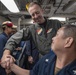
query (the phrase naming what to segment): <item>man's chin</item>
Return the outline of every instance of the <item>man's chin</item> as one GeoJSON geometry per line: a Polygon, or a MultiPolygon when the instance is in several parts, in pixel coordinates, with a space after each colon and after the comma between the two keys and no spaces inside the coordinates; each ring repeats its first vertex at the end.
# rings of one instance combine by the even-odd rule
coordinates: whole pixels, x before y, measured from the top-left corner
{"type": "Polygon", "coordinates": [[[36,23],[40,24],[40,22],[36,21],[32,23],[36,23]]]}
{"type": "Polygon", "coordinates": [[[37,21],[34,22],[40,24],[42,23],[41,20],[39,20],[37,21]]]}
{"type": "Polygon", "coordinates": [[[55,47],[51,46],[51,49],[54,50],[54,48],[55,47]]]}

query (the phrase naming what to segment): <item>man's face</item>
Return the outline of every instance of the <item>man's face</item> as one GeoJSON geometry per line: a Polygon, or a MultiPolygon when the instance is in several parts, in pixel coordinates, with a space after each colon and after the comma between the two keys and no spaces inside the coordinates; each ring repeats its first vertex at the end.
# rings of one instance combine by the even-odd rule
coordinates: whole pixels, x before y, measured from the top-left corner
{"type": "Polygon", "coordinates": [[[52,38],[52,42],[51,47],[53,51],[61,51],[64,47],[65,43],[65,39],[62,37],[64,36],[64,32],[63,28],[60,28],[57,32],[56,36],[52,38]]]}
{"type": "Polygon", "coordinates": [[[43,23],[44,18],[43,15],[43,11],[39,6],[35,4],[36,5],[34,5],[28,9],[28,11],[32,18],[34,23],[40,23],[38,24],[43,23]]]}
{"type": "Polygon", "coordinates": [[[7,27],[8,34],[11,34],[13,32],[13,28],[11,27],[7,27]]]}

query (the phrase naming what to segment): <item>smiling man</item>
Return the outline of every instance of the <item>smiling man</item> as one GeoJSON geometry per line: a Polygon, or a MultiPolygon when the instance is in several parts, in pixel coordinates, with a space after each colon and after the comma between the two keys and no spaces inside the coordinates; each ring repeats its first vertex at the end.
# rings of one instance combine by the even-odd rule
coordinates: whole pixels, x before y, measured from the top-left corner
{"type": "Polygon", "coordinates": [[[76,75],[76,26],[74,25],[66,25],[62,27],[58,30],[58,31],[55,37],[52,38],[52,42],[51,47],[55,54],[56,55],[52,55],[48,54],[41,58],[37,64],[36,64],[32,70],[28,70],[22,69],[16,65],[15,66],[13,59],[12,61],[12,56],[8,56],[10,55],[6,56],[10,59],[10,67],[13,72],[18,75],[46,75],[44,74],[49,75],[76,75]]]}
{"type": "Polygon", "coordinates": [[[12,50],[16,47],[17,44],[19,44],[19,42],[23,40],[23,41],[30,40],[32,38],[33,41],[36,47],[39,51],[39,52],[42,56],[48,53],[49,53],[50,49],[51,41],[52,41],[52,37],[55,36],[55,35],[57,31],[61,26],[61,23],[57,20],[50,20],[46,19],[43,15],[43,10],[40,4],[36,2],[32,2],[29,4],[28,11],[32,18],[34,23],[34,25],[30,25],[29,27],[23,28],[23,29],[19,31],[10,38],[6,44],[4,54],[3,52],[3,56],[1,62],[7,62],[3,65],[1,65],[5,68],[6,65],[8,69],[9,65],[8,67],[9,63],[9,62],[5,60],[8,59],[6,56],[11,54],[12,50]]]}

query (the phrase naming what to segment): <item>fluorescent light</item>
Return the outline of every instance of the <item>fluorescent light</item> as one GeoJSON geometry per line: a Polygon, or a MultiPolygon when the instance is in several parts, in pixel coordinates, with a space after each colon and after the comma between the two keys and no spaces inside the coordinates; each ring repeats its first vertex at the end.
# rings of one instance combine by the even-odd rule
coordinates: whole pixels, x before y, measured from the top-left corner
{"type": "Polygon", "coordinates": [[[60,17],[52,17],[47,19],[56,19],[60,21],[66,21],[66,18],[60,17]]]}
{"type": "Polygon", "coordinates": [[[15,0],[1,0],[1,1],[7,9],[11,12],[15,13],[19,12],[19,10],[15,2],[13,1],[15,0]]]}

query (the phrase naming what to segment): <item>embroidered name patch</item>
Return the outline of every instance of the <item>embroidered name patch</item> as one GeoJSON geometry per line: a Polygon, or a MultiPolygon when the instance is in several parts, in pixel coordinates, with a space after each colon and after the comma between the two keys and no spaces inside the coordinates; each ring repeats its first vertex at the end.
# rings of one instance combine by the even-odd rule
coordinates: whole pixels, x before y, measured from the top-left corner
{"type": "Polygon", "coordinates": [[[41,28],[36,31],[38,32],[36,33],[41,34],[42,30],[42,28],[41,28]]]}
{"type": "Polygon", "coordinates": [[[49,28],[51,29],[47,30],[47,33],[50,33],[51,32],[53,28],[49,28]]]}

